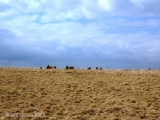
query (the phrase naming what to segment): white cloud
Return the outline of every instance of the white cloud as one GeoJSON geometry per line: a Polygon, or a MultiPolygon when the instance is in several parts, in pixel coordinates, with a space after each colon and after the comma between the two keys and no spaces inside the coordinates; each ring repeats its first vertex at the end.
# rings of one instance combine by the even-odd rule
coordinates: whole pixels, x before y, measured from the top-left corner
{"type": "Polygon", "coordinates": [[[41,18],[42,22],[48,22],[67,19],[76,20],[85,18],[87,19],[91,19],[108,17],[108,15],[114,16],[117,15],[122,15],[120,16],[127,15],[133,16],[138,15],[159,15],[160,8],[159,7],[160,3],[159,0],[151,0],[153,1],[147,0],[140,0],[142,1],[136,0],[122,0],[124,1],[116,0],[96,0],[92,1],[88,0],[76,0],[78,1],[70,0],[53,0],[55,1],[47,0],[38,0],[40,1],[34,0],[30,1],[22,0],[17,0],[16,2],[12,0],[8,1],[3,1],[1,0],[0,3],[1,9],[3,9],[3,12],[0,12],[0,17],[4,18],[5,17],[11,17],[9,18],[19,15],[31,15],[35,14],[40,16],[38,17],[41,18]]]}
{"type": "Polygon", "coordinates": [[[159,15],[160,7],[159,9],[160,1],[158,0],[151,0],[153,1],[149,0],[122,0],[124,1],[116,0],[98,0],[98,3],[101,9],[105,10],[108,13],[106,14],[113,15],[128,15],[132,16],[139,15],[159,15]]]}
{"type": "Polygon", "coordinates": [[[98,0],[98,3],[101,8],[107,11],[111,11],[113,6],[110,0],[98,0]]]}

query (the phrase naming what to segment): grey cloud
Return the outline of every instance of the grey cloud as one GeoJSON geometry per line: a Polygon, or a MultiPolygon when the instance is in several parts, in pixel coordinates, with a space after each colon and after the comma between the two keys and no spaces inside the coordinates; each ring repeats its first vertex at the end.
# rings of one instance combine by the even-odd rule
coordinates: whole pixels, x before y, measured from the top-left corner
{"type": "Polygon", "coordinates": [[[122,49],[111,48],[105,49],[108,47],[107,46],[101,49],[99,49],[95,46],[83,46],[79,47],[63,46],[64,51],[60,51],[59,49],[54,49],[56,48],[47,49],[51,52],[43,52],[46,50],[44,49],[37,51],[34,47],[34,46],[31,47],[23,45],[17,49],[11,46],[9,50],[5,49],[2,50],[6,50],[5,56],[1,56],[1,61],[8,61],[11,66],[13,66],[16,62],[16,64],[19,62],[21,66],[29,66],[29,67],[33,66],[37,67],[42,66],[44,67],[49,64],[51,65],[55,65],[62,68],[66,65],[73,65],[76,67],[82,68],[84,67],[85,68],[89,66],[93,67],[98,66],[106,68],[131,68],[152,67],[154,66],[150,65],[154,63],[151,61],[145,61],[142,59],[138,59],[140,58],[144,58],[142,57],[135,58],[135,54],[129,51],[126,51],[122,49]],[[104,54],[104,51],[108,51],[107,54],[104,54]]]}
{"type": "Polygon", "coordinates": [[[15,37],[14,33],[9,30],[5,29],[1,29],[0,27],[0,41],[2,42],[6,42],[6,40],[14,39],[15,37]]]}
{"type": "Polygon", "coordinates": [[[107,14],[113,16],[113,15],[116,16],[114,15],[127,16],[125,15],[129,16],[148,15],[159,15],[159,13],[160,7],[159,9],[160,1],[158,0],[151,0],[153,1],[147,0],[122,0],[124,1],[116,0],[109,0],[107,1],[103,0],[99,0],[99,2],[105,3],[101,5],[100,4],[100,8],[106,11],[107,14]]]}
{"type": "Polygon", "coordinates": [[[135,8],[140,10],[138,11],[145,14],[153,15],[157,15],[155,14],[159,15],[160,7],[159,9],[160,3],[160,1],[158,0],[151,0],[153,1],[147,0],[142,1],[136,0],[132,0],[132,3],[137,7],[135,8]]]}

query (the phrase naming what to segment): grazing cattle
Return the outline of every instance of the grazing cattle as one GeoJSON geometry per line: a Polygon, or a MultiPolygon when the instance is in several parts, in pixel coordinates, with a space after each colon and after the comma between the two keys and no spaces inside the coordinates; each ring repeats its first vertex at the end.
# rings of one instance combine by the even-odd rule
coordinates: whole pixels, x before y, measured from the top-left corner
{"type": "Polygon", "coordinates": [[[74,67],[72,66],[66,66],[66,69],[74,69],[74,67]]]}
{"type": "Polygon", "coordinates": [[[88,67],[87,70],[91,70],[91,67],[88,67]]]}
{"type": "Polygon", "coordinates": [[[47,69],[53,69],[53,67],[48,65],[46,68],[47,69]]]}

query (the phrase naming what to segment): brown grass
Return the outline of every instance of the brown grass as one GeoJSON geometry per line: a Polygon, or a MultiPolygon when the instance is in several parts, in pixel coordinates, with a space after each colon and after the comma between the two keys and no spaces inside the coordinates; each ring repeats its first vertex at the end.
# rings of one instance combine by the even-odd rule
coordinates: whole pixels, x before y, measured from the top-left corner
{"type": "Polygon", "coordinates": [[[0,119],[15,120],[21,119],[46,120],[50,119],[53,120],[138,120],[142,119],[147,120],[156,120],[160,119],[160,71],[156,70],[131,70],[127,71],[119,70],[86,70],[76,69],[78,70],[52,69],[49,70],[45,69],[23,68],[0,68],[0,119]],[[38,116],[30,116],[28,115],[40,115],[38,116]]]}

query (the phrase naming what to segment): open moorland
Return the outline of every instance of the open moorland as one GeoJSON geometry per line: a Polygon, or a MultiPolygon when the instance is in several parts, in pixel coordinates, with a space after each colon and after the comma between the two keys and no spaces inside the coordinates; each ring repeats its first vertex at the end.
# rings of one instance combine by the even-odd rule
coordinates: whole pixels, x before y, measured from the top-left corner
{"type": "Polygon", "coordinates": [[[0,120],[24,120],[28,119],[39,120],[102,120],[138,120],[142,119],[147,120],[160,120],[160,70],[98,70],[70,69],[49,69],[27,68],[4,68],[0,67],[0,120]]]}

